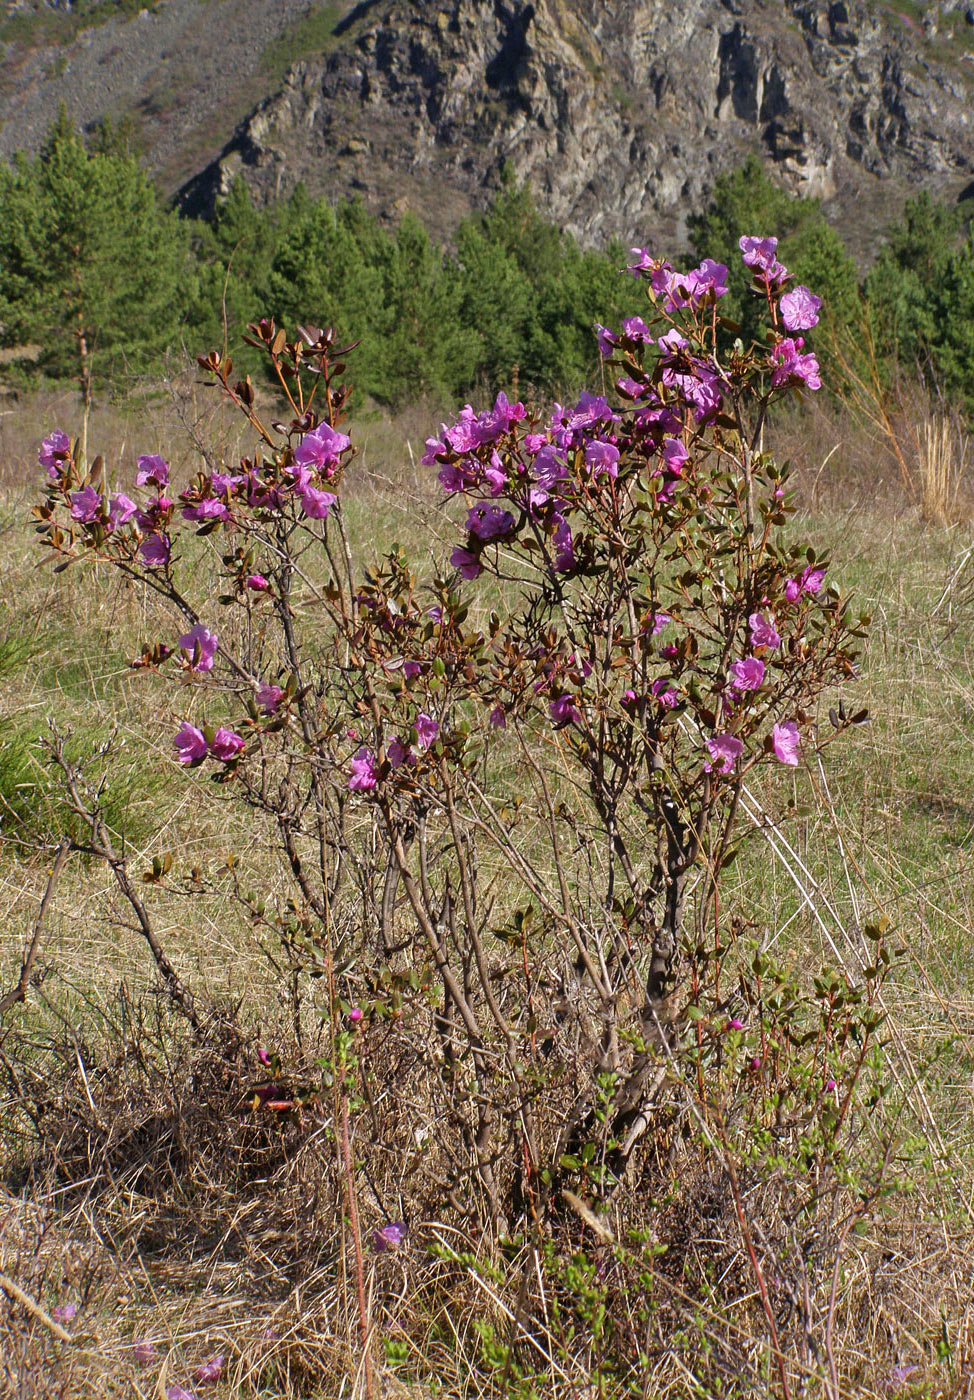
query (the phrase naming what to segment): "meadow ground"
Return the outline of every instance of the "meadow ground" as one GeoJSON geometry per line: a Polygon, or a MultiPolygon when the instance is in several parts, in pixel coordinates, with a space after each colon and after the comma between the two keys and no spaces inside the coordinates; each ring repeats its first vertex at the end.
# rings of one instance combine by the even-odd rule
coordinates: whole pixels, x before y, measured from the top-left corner
{"type": "MultiPolygon", "coordinates": [[[[445,1218],[424,1220],[404,1252],[369,1254],[363,1279],[373,1366],[364,1367],[353,1298],[348,1227],[340,1211],[321,1217],[310,1140],[327,1137],[314,1122],[281,1159],[280,1142],[243,1131],[238,1086],[217,1051],[195,1049],[172,1019],[103,863],[72,856],[52,896],[25,1003],[5,1012],[0,1037],[0,1396],[162,1396],[176,1384],[216,1397],[458,1396],[780,1395],[775,1349],[746,1266],[747,1238],[701,1209],[694,1229],[721,1238],[708,1260],[693,1238],[678,1271],[634,1272],[632,1287],[663,1299],[635,1389],[598,1372],[581,1324],[521,1313],[524,1288],[445,1218]],[[220,1379],[193,1381],[194,1369],[217,1353],[225,1358],[220,1379]],[[736,1326],[741,1370],[720,1361],[736,1326]],[[154,1346],[142,1363],[133,1345],[147,1338],[154,1346]]],[[[880,1074],[889,1093],[862,1117],[847,1169],[863,1206],[816,1276],[814,1230],[795,1226],[795,1280],[825,1301],[805,1308],[786,1280],[771,1311],[783,1335],[804,1315],[788,1370],[791,1395],[974,1396],[974,509],[959,435],[937,453],[907,433],[903,463],[836,412],[785,421],[773,446],[796,463],[804,521],[831,552],[834,573],[873,615],[861,671],[844,700],[873,716],[793,774],[764,777],[750,792],[741,822],[754,831],[721,891],[725,918],[740,917],[800,983],[826,966],[846,968],[853,983],[870,955],[866,927],[885,919],[899,954],[883,987],[880,1074]]],[[[286,889],[275,842],[225,796],[176,768],[170,750],[179,698],[128,664],[158,622],[152,600],[104,570],[93,579],[40,567],[28,514],[38,488],[37,442],[53,426],[73,427],[69,395],[25,401],[0,416],[0,997],[16,983],[61,836],[73,829],[41,746],[52,718],[79,755],[117,735],[107,771],[106,819],[138,873],[166,850],[206,875],[230,869],[271,896],[286,889]]],[[[236,1064],[252,1061],[257,1040],[284,1043],[286,1008],[268,976],[267,952],[241,906],[211,881],[154,890],[168,953],[186,982],[233,1016],[236,1064]]],[[[346,500],[357,552],[399,541],[420,559],[442,557],[454,529],[418,456],[437,415],[418,410],[393,423],[376,416],[354,425],[361,453],[346,500]]],[[[137,452],[163,452],[177,477],[192,465],[197,431],[232,440],[233,429],[206,392],[187,384],[138,410],[97,409],[88,434],[130,484],[137,452]]],[[[618,1205],[617,1230],[640,1218],[650,1232],[659,1200],[618,1205]]],[[[705,1180],[703,1159],[691,1146],[673,1170],[705,1180]]]]}

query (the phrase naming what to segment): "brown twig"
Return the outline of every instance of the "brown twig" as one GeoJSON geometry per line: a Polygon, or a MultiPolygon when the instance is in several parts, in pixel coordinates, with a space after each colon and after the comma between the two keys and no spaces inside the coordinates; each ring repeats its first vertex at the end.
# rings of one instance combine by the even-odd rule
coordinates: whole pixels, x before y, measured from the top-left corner
{"type": "Polygon", "coordinates": [[[39,951],[41,935],[46,916],[61,872],[71,848],[68,838],[63,838],[59,844],[55,858],[39,908],[31,937],[26,949],[19,977],[15,986],[0,998],[0,1018],[4,1015],[11,1007],[26,1000],[26,995],[34,962],[39,951]]]}
{"type": "Polygon", "coordinates": [[[74,1340],[70,1334],[46,1312],[47,1311],[32,1299],[12,1280],[0,1271],[0,1287],[19,1303],[59,1339],[70,1343],[74,1340]]]}

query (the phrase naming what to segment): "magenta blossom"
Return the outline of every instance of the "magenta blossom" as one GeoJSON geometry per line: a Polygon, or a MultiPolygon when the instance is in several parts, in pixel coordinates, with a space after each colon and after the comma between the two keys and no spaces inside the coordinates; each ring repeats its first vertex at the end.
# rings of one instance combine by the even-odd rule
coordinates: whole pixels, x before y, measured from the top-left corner
{"type": "Polygon", "coordinates": [[[187,765],[201,761],[206,755],[208,751],[208,745],[204,735],[198,728],[185,721],[175,736],[174,744],[179,762],[187,765]]]}
{"type": "Polygon", "coordinates": [[[184,507],[181,514],[185,520],[192,523],[205,522],[211,520],[227,520],[231,517],[228,507],[219,499],[211,497],[200,500],[195,504],[184,507]]]}
{"type": "Polygon", "coordinates": [[[210,751],[215,758],[222,762],[228,762],[236,756],[244,746],[244,740],[239,734],[224,727],[220,727],[216,732],[210,746],[210,751]]]}
{"type": "Polygon", "coordinates": [[[268,580],[262,574],[252,574],[246,578],[246,587],[252,591],[259,592],[264,592],[268,591],[270,586],[268,580]]]}
{"type": "Polygon", "coordinates": [[[144,563],[150,567],[163,567],[168,563],[171,556],[171,545],[167,536],[160,533],[150,533],[140,544],[139,549],[144,563]]]}
{"type": "Polygon", "coordinates": [[[575,566],[575,557],[571,528],[563,518],[559,518],[552,540],[555,550],[554,565],[557,572],[564,573],[570,572],[575,566]]]}
{"type": "Polygon", "coordinates": [[[652,683],[651,689],[652,693],[662,707],[666,709],[673,709],[679,704],[680,700],[679,692],[665,679],[660,679],[652,683]]]}
{"type": "Polygon", "coordinates": [[[405,763],[414,765],[416,760],[410,749],[404,745],[398,736],[394,736],[386,747],[386,755],[392,769],[397,769],[405,763]]]}
{"type": "Polygon", "coordinates": [[[704,762],[704,772],[714,771],[724,774],[729,774],[733,771],[736,761],[743,752],[744,748],[742,741],[732,734],[716,734],[705,742],[712,761],[704,762]]]}
{"type": "Polygon", "coordinates": [[[257,694],[257,703],[266,714],[271,715],[276,712],[284,696],[284,692],[281,687],[269,684],[263,684],[258,687],[257,694]]]}
{"type": "Polygon", "coordinates": [[[42,442],[38,455],[39,465],[47,469],[49,478],[54,482],[59,479],[71,454],[71,438],[60,429],[54,429],[42,442]]]}
{"type": "Polygon", "coordinates": [[[210,1359],[198,1367],[194,1373],[194,1378],[199,1382],[209,1382],[219,1380],[222,1375],[225,1357],[221,1354],[210,1359]]]}
{"type": "Polygon", "coordinates": [[[73,519],[81,523],[92,523],[100,518],[102,510],[102,497],[92,486],[88,485],[77,492],[72,493],[70,513],[73,519]]]}
{"type": "Polygon", "coordinates": [[[348,1016],[349,1021],[354,1025],[356,1025],[362,1021],[364,1013],[360,1007],[355,1006],[350,1009],[348,1016]]]}
{"type": "Polygon", "coordinates": [[[137,513],[137,506],[125,493],[115,493],[109,499],[109,525],[113,530],[117,525],[126,523],[137,513]]]}
{"type": "Polygon", "coordinates": [[[440,727],[438,722],[425,713],[420,713],[417,717],[414,727],[417,735],[417,747],[422,751],[426,751],[432,744],[438,735],[440,727]]]}
{"type": "Polygon", "coordinates": [[[488,541],[506,536],[510,533],[514,525],[514,518],[511,513],[486,502],[481,502],[470,509],[467,516],[466,527],[471,534],[484,541],[488,541]]]}
{"type": "Polygon", "coordinates": [[[373,1248],[376,1253],[393,1252],[402,1247],[408,1232],[408,1227],[403,1221],[391,1222],[373,1231],[371,1238],[373,1248]]]}
{"type": "Polygon", "coordinates": [[[295,461],[298,465],[314,470],[327,479],[333,475],[339,464],[340,455],[350,446],[350,437],[333,429],[328,423],[323,423],[303,437],[295,451],[295,461]]]}
{"type": "Polygon", "coordinates": [[[818,362],[814,354],[802,354],[803,341],[799,336],[798,340],[787,338],[774,347],[771,358],[772,364],[772,373],[771,384],[774,389],[787,384],[803,384],[812,392],[822,387],[818,362]]]}
{"type": "Polygon", "coordinates": [[[218,647],[218,635],[208,630],[201,624],[197,623],[188,633],[180,637],[179,642],[180,648],[187,653],[193,670],[200,672],[212,671],[214,658],[218,647]]]}
{"type": "Polygon", "coordinates": [[[166,1394],[167,1400],[196,1400],[195,1395],[180,1385],[176,1384],[167,1388],[166,1394]]]}
{"type": "Polygon", "coordinates": [[[77,1309],[76,1305],[72,1303],[67,1303],[55,1307],[52,1313],[54,1320],[62,1324],[73,1320],[76,1315],[77,1309]]]}
{"type": "Polygon", "coordinates": [[[578,724],[581,720],[581,714],[570,695],[564,695],[552,701],[549,706],[549,710],[552,720],[560,727],[570,724],[578,724]]]}
{"type": "Polygon", "coordinates": [[[815,569],[809,565],[798,578],[789,579],[785,586],[785,598],[792,603],[796,602],[803,593],[815,594],[819,592],[823,584],[826,571],[824,568],[815,569]]]}
{"type": "Polygon", "coordinates": [[[818,323],[821,299],[803,285],[798,285],[787,292],[780,298],[779,309],[782,322],[790,331],[797,331],[811,329],[818,323]]]}
{"type": "Polygon", "coordinates": [[[759,613],[752,613],[749,618],[749,625],[752,645],[757,648],[777,649],[781,644],[781,638],[775,627],[773,620],[769,620],[759,613]]]}
{"type": "Polygon", "coordinates": [[[328,517],[332,508],[338,498],[332,493],[308,486],[299,493],[302,509],[309,518],[318,519],[324,519],[328,517]]]}
{"type": "Polygon", "coordinates": [[[463,578],[469,580],[476,579],[483,570],[478,556],[465,548],[457,546],[452,552],[450,558],[451,565],[458,570],[463,578]]]}
{"type": "Polygon", "coordinates": [[[607,328],[601,324],[597,324],[596,329],[597,341],[600,355],[604,358],[610,358],[618,342],[618,337],[607,328]]]}
{"type": "Polygon", "coordinates": [[[351,760],[351,774],[348,781],[348,789],[353,792],[365,792],[373,790],[377,784],[377,777],[375,756],[370,749],[363,746],[351,760]]]}
{"type": "Polygon", "coordinates": [[[757,657],[747,657],[733,662],[730,668],[730,675],[729,686],[733,690],[742,692],[759,689],[764,680],[765,672],[765,662],[757,657]]]}
{"type": "Polygon", "coordinates": [[[779,761],[789,766],[797,766],[800,743],[800,735],[797,723],[792,720],[773,726],[772,737],[774,751],[779,761]]]}
{"type": "Polygon", "coordinates": [[[623,334],[628,340],[639,343],[652,344],[652,339],[650,329],[642,318],[637,315],[623,319],[621,326],[623,334]]]}
{"type": "Polygon", "coordinates": [[[170,465],[158,454],[138,456],[137,467],[136,485],[143,486],[151,483],[161,488],[169,483],[170,465]]]}
{"type": "Polygon", "coordinates": [[[585,462],[594,477],[604,473],[614,480],[618,476],[619,449],[612,444],[599,440],[594,440],[587,444],[585,450],[585,462]]]}
{"type": "Polygon", "coordinates": [[[778,240],[774,237],[764,237],[742,236],[739,240],[739,244],[745,265],[766,272],[770,270],[775,262],[778,240]]]}

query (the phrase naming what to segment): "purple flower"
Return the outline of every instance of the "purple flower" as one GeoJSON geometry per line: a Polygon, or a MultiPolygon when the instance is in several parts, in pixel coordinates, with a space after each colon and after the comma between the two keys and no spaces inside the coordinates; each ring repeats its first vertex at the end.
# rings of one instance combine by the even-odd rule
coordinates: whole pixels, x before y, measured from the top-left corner
{"type": "Polygon", "coordinates": [[[196,1400],[195,1395],[180,1385],[176,1384],[167,1388],[166,1394],[167,1400],[196,1400]]]}
{"type": "Polygon", "coordinates": [[[585,447],[585,462],[594,477],[604,473],[615,479],[618,474],[618,465],[620,454],[618,448],[612,444],[599,440],[592,440],[585,447]]]}
{"type": "Polygon", "coordinates": [[[309,517],[315,519],[326,519],[338,498],[332,493],[308,486],[299,493],[302,507],[305,514],[309,517]]]}
{"type": "Polygon", "coordinates": [[[490,727],[495,730],[505,729],[507,723],[505,710],[500,706],[496,706],[490,711],[489,721],[490,727]]]}
{"type": "Polygon", "coordinates": [[[683,442],[676,438],[670,438],[664,442],[661,454],[666,468],[671,474],[680,475],[684,464],[689,459],[689,454],[683,442]]]}
{"type": "Polygon", "coordinates": [[[376,787],[377,779],[375,759],[374,755],[370,749],[363,747],[358,752],[351,760],[351,775],[348,781],[348,789],[353,792],[365,792],[370,791],[376,787]]]}
{"type": "Polygon", "coordinates": [[[230,514],[226,505],[218,499],[213,497],[209,497],[198,501],[195,505],[189,505],[183,508],[182,513],[183,518],[189,522],[204,522],[208,520],[228,520],[230,514]]]}
{"type": "Polygon", "coordinates": [[[386,748],[386,755],[392,769],[397,769],[404,763],[415,763],[415,757],[409,748],[402,743],[398,736],[394,736],[389,742],[386,748]]]}
{"type": "Polygon", "coordinates": [[[247,589],[257,592],[267,592],[270,586],[268,580],[263,575],[255,573],[247,577],[246,582],[247,589]]]}
{"type": "Polygon", "coordinates": [[[545,444],[539,451],[535,457],[532,466],[532,472],[537,483],[546,491],[552,491],[568,474],[567,467],[552,444],[545,444]]]}
{"type": "Polygon", "coordinates": [[[198,622],[187,634],[180,637],[179,642],[180,648],[187,653],[193,670],[200,672],[212,671],[214,658],[218,647],[218,635],[211,632],[198,622]]]}
{"type": "Polygon", "coordinates": [[[766,272],[770,270],[774,264],[778,242],[777,238],[773,237],[762,238],[749,236],[742,236],[739,240],[739,244],[745,265],[766,272]]]}
{"type": "Polygon", "coordinates": [[[431,437],[425,441],[426,450],[421,459],[421,464],[428,466],[436,465],[437,459],[446,455],[449,449],[445,441],[431,437]]]}
{"type": "Polygon", "coordinates": [[[791,579],[787,581],[784,589],[787,601],[794,603],[804,593],[815,594],[819,592],[823,584],[826,571],[824,568],[814,569],[809,565],[797,579],[791,579]]]}
{"type": "Polygon", "coordinates": [[[570,527],[564,518],[559,518],[552,540],[555,550],[554,564],[556,571],[563,573],[570,572],[575,566],[575,559],[572,534],[570,527]]]}
{"type": "Polygon", "coordinates": [[[258,687],[257,694],[257,703],[264,712],[269,715],[275,714],[285,693],[280,686],[268,684],[263,684],[258,687]]]}
{"type": "Polygon", "coordinates": [[[71,438],[62,431],[55,429],[43,440],[38,456],[39,465],[46,468],[50,480],[55,482],[59,480],[70,458],[71,452],[71,438]]]}
{"type": "Polygon", "coordinates": [[[179,762],[188,765],[202,760],[208,751],[208,745],[204,735],[198,728],[185,721],[175,736],[174,742],[179,762]]]}
{"type": "Polygon", "coordinates": [[[718,734],[707,740],[706,745],[712,761],[704,762],[704,772],[716,771],[723,774],[730,774],[744,749],[742,741],[732,734],[718,734]]]}
{"type": "Polygon", "coordinates": [[[605,397],[582,392],[576,406],[567,416],[565,425],[569,431],[573,432],[600,422],[619,422],[618,415],[613,413],[605,397]]]}
{"type": "Polygon", "coordinates": [[[549,711],[552,719],[559,728],[569,724],[578,724],[581,720],[581,714],[575,704],[572,695],[563,695],[549,703],[549,711]]]}
{"type": "Polygon", "coordinates": [[[349,1021],[354,1025],[360,1023],[364,1014],[361,1008],[356,1006],[350,1009],[348,1017],[349,1021]]]}
{"type": "Polygon", "coordinates": [[[143,486],[151,483],[161,488],[169,483],[170,465],[158,454],[138,456],[137,467],[136,485],[143,486]]]}
{"type": "Polygon", "coordinates": [[[99,519],[102,511],[102,497],[92,486],[88,485],[71,495],[71,503],[70,513],[73,519],[81,523],[91,523],[99,519]]]}
{"type": "Polygon", "coordinates": [[[140,1339],[135,1341],[132,1347],[132,1358],[138,1365],[150,1365],[158,1358],[158,1352],[152,1341],[145,1339],[140,1339]]]}
{"type": "Polygon", "coordinates": [[[744,1029],[744,1023],[738,1018],[730,1018],[727,1024],[728,1030],[740,1031],[744,1029]]]}
{"type": "Polygon", "coordinates": [[[67,1303],[58,1306],[53,1309],[52,1314],[53,1319],[59,1323],[63,1323],[72,1321],[76,1315],[77,1311],[76,1305],[72,1303],[67,1303]]]}
{"type": "Polygon", "coordinates": [[[462,547],[456,547],[452,552],[450,558],[451,565],[458,570],[463,578],[469,580],[476,579],[482,571],[482,567],[479,556],[462,547]]]}
{"type": "Polygon", "coordinates": [[[644,271],[653,271],[658,265],[657,260],[653,259],[648,249],[635,247],[630,249],[630,254],[635,261],[627,265],[627,270],[637,277],[644,271]]]}
{"type": "Polygon", "coordinates": [[[618,337],[601,324],[596,324],[597,341],[600,355],[604,358],[610,358],[618,342],[618,337]]]}
{"type": "Polygon", "coordinates": [[[393,1252],[399,1249],[404,1242],[409,1228],[404,1222],[390,1222],[384,1226],[374,1230],[371,1237],[373,1249],[376,1253],[393,1252]]]}
{"type": "Polygon", "coordinates": [[[763,683],[765,674],[765,662],[759,658],[753,657],[748,657],[733,662],[730,668],[730,689],[741,692],[759,689],[763,683]]]}
{"type": "Polygon", "coordinates": [[[800,353],[804,341],[787,338],[774,347],[771,358],[772,368],[771,386],[775,388],[791,383],[803,384],[812,392],[822,387],[818,362],[814,354],[804,354],[800,353]]]}
{"type": "Polygon", "coordinates": [[[194,1373],[194,1379],[200,1382],[209,1382],[219,1380],[223,1370],[225,1357],[221,1354],[210,1359],[198,1367],[194,1373]]]}
{"type": "Polygon", "coordinates": [[[679,703],[679,693],[666,679],[660,679],[652,683],[651,692],[664,709],[674,709],[679,703]]]}
{"type": "Polygon", "coordinates": [[[779,761],[789,766],[798,766],[798,752],[800,745],[800,735],[797,723],[793,721],[788,721],[773,726],[772,737],[774,751],[779,761]]]}
{"type": "Polygon", "coordinates": [[[438,722],[425,713],[420,713],[417,717],[414,727],[417,735],[417,747],[424,752],[430,747],[435,740],[439,732],[440,726],[438,722]]]}
{"type": "Polygon", "coordinates": [[[227,496],[246,479],[240,474],[230,474],[213,472],[210,478],[210,485],[214,495],[221,497],[227,496]]]}
{"type": "Polygon", "coordinates": [[[486,502],[481,502],[470,509],[467,516],[466,527],[471,534],[484,541],[488,541],[506,536],[510,533],[514,525],[514,518],[511,513],[486,502]]]}
{"type": "Polygon", "coordinates": [[[125,493],[116,493],[109,497],[109,525],[113,530],[117,525],[127,523],[136,513],[137,509],[136,504],[125,493]]]}
{"type": "Polygon", "coordinates": [[[803,285],[798,285],[783,295],[780,300],[779,307],[782,322],[790,331],[798,331],[810,329],[818,323],[821,299],[803,285]]]}
{"type": "Polygon", "coordinates": [[[340,455],[350,446],[350,437],[336,431],[328,423],[322,423],[315,429],[304,436],[295,451],[295,461],[298,465],[314,470],[327,479],[333,475],[339,464],[340,455]]]}
{"type": "Polygon", "coordinates": [[[749,625],[752,645],[756,648],[762,647],[771,650],[777,649],[781,644],[781,638],[775,627],[773,620],[768,620],[761,614],[756,612],[749,616],[749,625]]]}
{"type": "Polygon", "coordinates": [[[244,746],[244,740],[239,734],[224,727],[220,727],[216,732],[210,746],[210,751],[215,758],[222,762],[228,762],[236,756],[244,746]]]}
{"type": "Polygon", "coordinates": [[[668,625],[672,622],[671,616],[663,612],[653,614],[652,627],[652,635],[657,635],[668,625]]]}
{"type": "Polygon", "coordinates": [[[160,533],[151,533],[141,543],[139,547],[143,562],[150,567],[163,567],[168,563],[171,555],[171,545],[167,536],[160,533]]]}
{"type": "Polygon", "coordinates": [[[641,317],[635,316],[623,319],[621,326],[622,332],[627,339],[640,343],[652,344],[650,329],[641,317]]]}

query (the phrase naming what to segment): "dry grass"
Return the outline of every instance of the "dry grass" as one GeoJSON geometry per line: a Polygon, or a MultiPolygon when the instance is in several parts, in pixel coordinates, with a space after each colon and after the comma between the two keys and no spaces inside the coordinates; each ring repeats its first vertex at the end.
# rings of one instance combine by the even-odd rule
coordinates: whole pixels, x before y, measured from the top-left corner
{"type": "MultiPolygon", "coordinates": [[[[141,827],[132,868],[164,849],[180,850],[208,876],[202,888],[158,891],[159,922],[182,976],[209,994],[210,1018],[195,1037],[166,1004],[102,869],[74,863],[59,888],[28,1000],[0,1028],[2,1167],[0,1270],[35,1305],[0,1296],[0,1396],[162,1396],[214,1353],[226,1357],[223,1380],[200,1395],[316,1400],[366,1394],[346,1188],[334,1139],[334,1105],[327,1095],[277,1125],[253,1108],[257,1042],[283,1048],[281,1076],[294,1084],[329,1053],[327,1025],[309,1002],[299,1048],[260,937],[225,891],[226,854],[271,896],[288,888],[271,835],[171,765],[169,716],[159,721],[125,664],[156,621],[149,602],[108,582],[93,591],[35,569],[24,524],[38,439],[55,423],[71,424],[73,404],[30,400],[0,419],[1,583],[11,613],[0,640],[30,639],[2,676],[1,725],[54,711],[83,738],[121,724],[133,777],[118,822],[141,827]],[[67,1301],[78,1306],[65,1343],[43,1318],[67,1301]],[[140,1367],[131,1350],[136,1339],[152,1340],[158,1356],[140,1367]]],[[[928,489],[905,494],[895,453],[849,421],[817,414],[785,426],[807,508],[832,546],[837,570],[870,604],[876,620],[854,701],[870,704],[875,723],[796,783],[792,812],[780,781],[753,793],[756,839],[734,869],[727,908],[757,922],[797,977],[827,961],[862,969],[864,922],[886,912],[906,953],[888,983],[881,1075],[890,1094],[857,1120],[859,1185],[840,1185],[803,1220],[788,1172],[744,1179],[747,1209],[795,1395],[968,1397],[974,1394],[974,1227],[974,996],[968,951],[974,920],[974,601],[971,538],[962,524],[967,448],[947,420],[929,420],[928,489]],[[888,1195],[863,1213],[861,1233],[840,1231],[885,1151],[888,1195]],[[829,1390],[825,1334],[837,1359],[838,1389],[829,1390]]],[[[642,1164],[605,1219],[616,1249],[569,1211],[537,1241],[545,1268],[522,1237],[500,1249],[443,1196],[442,1174],[453,1147],[444,1098],[425,1092],[405,1035],[380,1023],[359,1043],[374,1102],[360,1109],[355,1192],[366,1235],[386,1217],[410,1219],[403,1251],[366,1254],[363,1285],[376,1397],[621,1396],[596,1378],[572,1270],[581,1249],[616,1322],[645,1348],[641,1394],[655,1396],[780,1394],[768,1330],[723,1159],[693,1118],[693,1101],[668,1088],[642,1164]]],[[[449,535],[418,459],[430,413],[409,423],[363,422],[362,478],[351,504],[360,539],[397,537],[422,556],[449,535]]],[[[215,402],[189,381],[148,412],[103,410],[90,431],[130,481],[138,451],[163,451],[178,470],[192,462],[194,435],[231,433],[215,402]]],[[[14,981],[45,881],[46,854],[17,842],[0,849],[0,992],[14,981]]]]}

